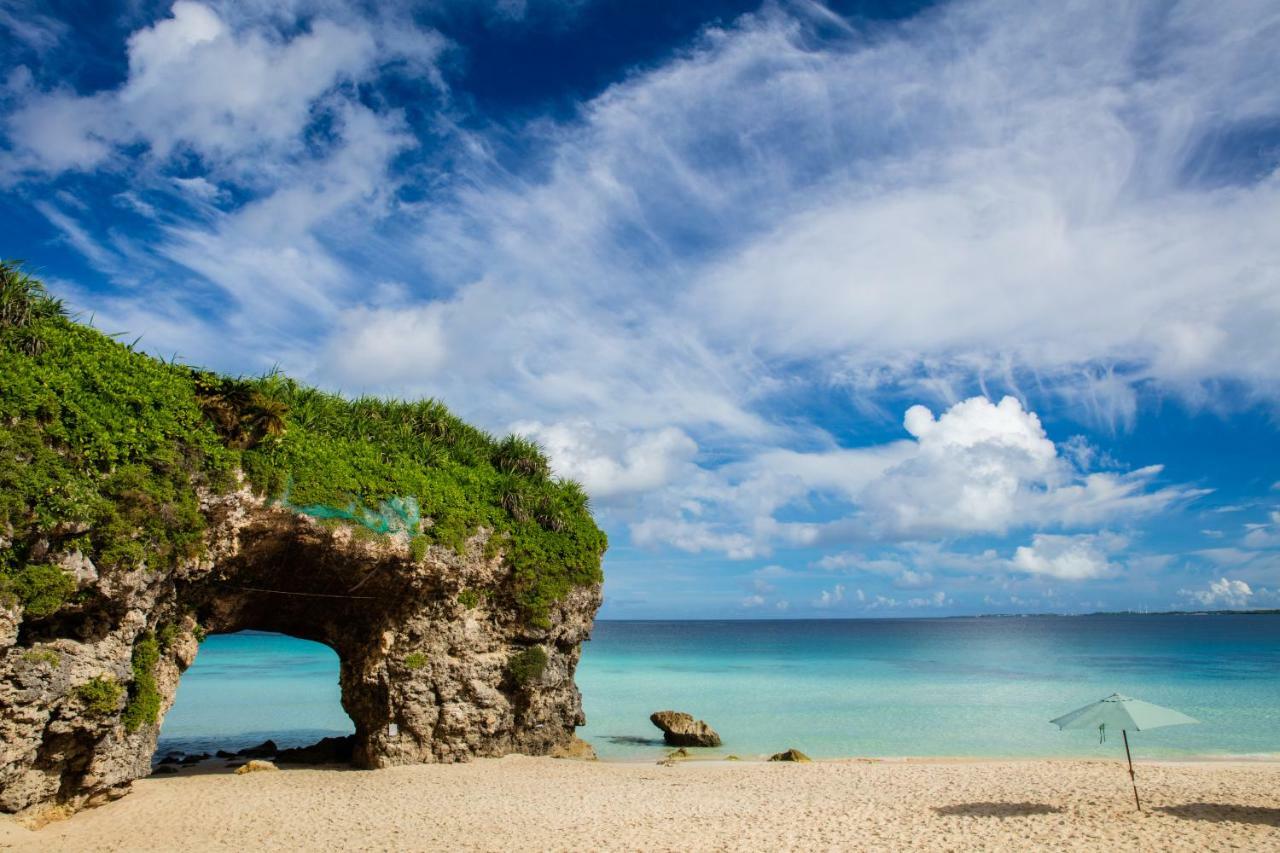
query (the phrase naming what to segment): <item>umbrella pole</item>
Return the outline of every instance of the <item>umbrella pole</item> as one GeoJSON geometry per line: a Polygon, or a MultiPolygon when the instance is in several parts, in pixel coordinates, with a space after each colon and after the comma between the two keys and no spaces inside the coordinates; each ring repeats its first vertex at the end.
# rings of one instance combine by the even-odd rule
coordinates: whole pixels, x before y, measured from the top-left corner
{"type": "Polygon", "coordinates": [[[1122,735],[1126,750],[1126,755],[1128,762],[1128,766],[1134,793],[1137,810],[1141,812],[1141,806],[1136,786],[1136,782],[1129,745],[1127,739],[1127,730],[1122,729],[1122,735]]]}

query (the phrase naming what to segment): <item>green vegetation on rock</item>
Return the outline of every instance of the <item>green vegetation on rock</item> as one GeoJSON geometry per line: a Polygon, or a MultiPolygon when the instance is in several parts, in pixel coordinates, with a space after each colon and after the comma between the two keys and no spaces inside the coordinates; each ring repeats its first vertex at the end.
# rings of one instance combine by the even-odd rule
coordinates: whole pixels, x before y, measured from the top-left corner
{"type": "Polygon", "coordinates": [[[29,663],[38,664],[45,664],[54,667],[60,666],[61,661],[61,657],[59,653],[51,649],[35,649],[26,651],[23,655],[23,660],[29,663]]]}
{"type": "Polygon", "coordinates": [[[132,656],[132,666],[133,680],[129,689],[130,697],[123,714],[123,721],[127,732],[133,732],[145,724],[154,724],[158,720],[161,698],[155,676],[155,669],[160,659],[160,644],[155,634],[148,631],[135,643],[132,656]]]}
{"type": "Polygon", "coordinates": [[[525,686],[537,680],[543,673],[548,662],[548,656],[544,648],[540,646],[533,646],[515,655],[508,664],[508,670],[517,684],[521,686],[525,686]]]}
{"type": "Polygon", "coordinates": [[[479,605],[482,597],[478,591],[470,589],[465,589],[458,594],[457,601],[466,608],[473,609],[479,605]]]}
{"type": "Polygon", "coordinates": [[[428,663],[428,657],[424,653],[418,652],[413,652],[405,656],[403,663],[408,670],[415,671],[424,668],[428,663]]]}
{"type": "Polygon", "coordinates": [[[15,598],[23,604],[25,614],[32,618],[43,618],[56,612],[76,591],[76,581],[60,568],[49,564],[30,564],[20,566],[8,576],[0,575],[0,598],[15,598]]]}
{"type": "Polygon", "coordinates": [[[86,712],[93,716],[106,716],[115,712],[124,693],[124,688],[113,679],[108,676],[97,676],[82,684],[77,686],[74,690],[75,695],[84,703],[86,712]]]}
{"type": "Polygon", "coordinates": [[[166,652],[172,647],[180,632],[179,627],[172,623],[167,623],[161,627],[157,633],[156,638],[159,644],[160,651],[166,652]]]}
{"type": "Polygon", "coordinates": [[[551,606],[576,586],[599,582],[606,539],[591,517],[586,494],[577,483],[552,478],[546,458],[534,443],[514,436],[498,440],[464,423],[438,401],[399,402],[369,398],[349,399],[307,387],[275,373],[258,379],[233,379],[157,360],[67,316],[60,303],[15,265],[0,263],[0,488],[0,593],[40,602],[29,615],[53,615],[74,591],[42,569],[31,577],[37,545],[56,551],[81,550],[103,571],[169,568],[200,554],[205,526],[196,489],[230,490],[240,469],[257,492],[299,512],[345,523],[371,534],[407,534],[415,561],[433,544],[463,553],[481,529],[488,533],[484,554],[501,557],[512,571],[511,597],[531,624],[547,625],[551,606]]]}

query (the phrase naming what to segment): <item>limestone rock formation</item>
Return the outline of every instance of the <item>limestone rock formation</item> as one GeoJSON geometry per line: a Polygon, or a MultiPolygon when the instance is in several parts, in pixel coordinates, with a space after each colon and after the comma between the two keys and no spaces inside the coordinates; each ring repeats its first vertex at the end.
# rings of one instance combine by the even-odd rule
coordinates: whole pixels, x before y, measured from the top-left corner
{"type": "Polygon", "coordinates": [[[651,722],[663,732],[665,743],[676,746],[713,747],[722,745],[720,737],[705,721],[694,719],[691,714],[669,710],[654,712],[650,718],[651,722]]]}
{"type": "MultiPolygon", "coordinates": [[[[470,608],[457,601],[463,589],[502,588],[510,575],[499,556],[485,557],[483,537],[476,536],[463,556],[439,547],[415,562],[406,537],[369,538],[266,503],[247,490],[204,499],[212,521],[207,556],[166,575],[139,570],[121,578],[83,571],[76,602],[48,618],[23,620],[20,606],[0,611],[0,810],[12,812],[55,803],[76,807],[104,802],[124,792],[132,780],[148,774],[160,725],[145,725],[130,733],[123,724],[124,690],[102,709],[77,689],[96,678],[127,685],[135,646],[143,637],[173,625],[154,671],[163,714],[172,703],[181,672],[193,662],[198,649],[196,629],[218,634],[248,629],[279,632],[328,644],[340,657],[343,707],[356,725],[354,762],[361,767],[464,760],[510,753],[546,754],[572,740],[575,727],[586,723],[573,674],[602,596],[599,585],[576,588],[553,606],[547,627],[530,626],[512,605],[491,597],[470,608]],[[537,676],[517,684],[510,671],[511,660],[535,646],[546,652],[546,663],[537,676]]],[[[61,558],[65,564],[83,566],[83,558],[74,554],[61,558]]]]}
{"type": "Polygon", "coordinates": [[[793,748],[786,750],[786,751],[774,754],[770,757],[769,761],[774,762],[810,762],[811,760],[805,753],[793,748]]]}
{"type": "Polygon", "coordinates": [[[161,723],[204,635],[252,628],[326,643],[340,658],[342,704],[355,726],[352,762],[366,768],[514,753],[546,754],[572,743],[575,727],[585,722],[573,672],[601,601],[600,562],[606,543],[577,484],[554,479],[539,448],[514,436],[499,441],[461,422],[437,402],[402,403],[343,399],[283,379],[233,380],[152,359],[66,317],[38,283],[0,262],[0,560],[0,812],[68,811],[116,798],[149,772],[161,723]]]}

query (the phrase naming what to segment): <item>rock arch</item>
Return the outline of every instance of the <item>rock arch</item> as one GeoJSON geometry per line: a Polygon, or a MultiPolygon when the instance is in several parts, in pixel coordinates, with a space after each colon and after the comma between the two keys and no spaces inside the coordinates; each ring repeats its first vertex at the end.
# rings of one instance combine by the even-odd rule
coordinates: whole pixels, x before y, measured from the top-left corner
{"type": "Polygon", "coordinates": [[[600,584],[577,587],[552,607],[544,628],[529,623],[510,599],[511,574],[498,553],[486,554],[484,531],[468,541],[464,554],[435,546],[416,556],[407,536],[370,535],[358,526],[331,524],[265,501],[246,490],[201,501],[209,526],[204,557],[168,573],[98,573],[91,562],[76,552],[55,558],[80,586],[75,602],[46,619],[25,618],[16,605],[0,611],[0,811],[17,812],[61,805],[76,808],[116,798],[149,769],[163,714],[171,706],[181,672],[196,658],[199,635],[253,629],[278,632],[328,644],[340,656],[342,704],[356,726],[355,764],[370,768],[421,762],[447,762],[511,753],[544,754],[568,744],[584,718],[573,674],[601,599],[600,584]]]}

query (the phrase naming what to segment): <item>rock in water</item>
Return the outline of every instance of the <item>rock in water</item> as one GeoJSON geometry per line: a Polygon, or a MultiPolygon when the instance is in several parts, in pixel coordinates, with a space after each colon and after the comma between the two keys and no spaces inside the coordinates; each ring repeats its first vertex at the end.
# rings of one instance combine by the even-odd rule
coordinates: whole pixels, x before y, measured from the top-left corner
{"type": "Polygon", "coordinates": [[[288,749],[279,752],[276,756],[277,763],[290,763],[315,765],[326,764],[349,764],[353,758],[355,742],[354,735],[340,737],[327,737],[318,742],[307,747],[288,749]]]}
{"type": "Polygon", "coordinates": [[[775,754],[770,757],[769,761],[776,762],[810,762],[811,760],[808,756],[796,749],[791,748],[785,751],[775,754]]]}
{"type": "Polygon", "coordinates": [[[694,719],[690,714],[669,710],[654,712],[650,718],[651,722],[663,731],[665,743],[676,746],[713,747],[722,745],[720,737],[705,721],[694,719]]]}
{"type": "Polygon", "coordinates": [[[1,477],[0,512],[0,812],[72,811],[126,792],[133,780],[148,775],[163,718],[205,635],[259,629],[327,644],[339,656],[342,705],[354,724],[353,765],[372,768],[516,754],[545,755],[568,742],[585,719],[573,672],[601,601],[600,559],[607,545],[580,488],[555,479],[537,446],[516,437],[495,441],[434,402],[353,401],[305,388],[282,376],[242,381],[156,360],[71,319],[33,283],[0,262],[0,289],[10,310],[0,328],[0,471],[28,471],[23,477],[1,477]]]}
{"type": "Polygon", "coordinates": [[[269,739],[258,745],[242,749],[237,752],[235,756],[250,758],[270,758],[276,755],[279,751],[276,743],[273,740],[269,739]]]}

